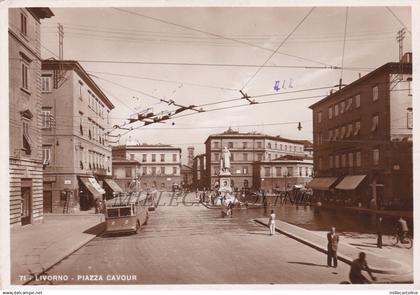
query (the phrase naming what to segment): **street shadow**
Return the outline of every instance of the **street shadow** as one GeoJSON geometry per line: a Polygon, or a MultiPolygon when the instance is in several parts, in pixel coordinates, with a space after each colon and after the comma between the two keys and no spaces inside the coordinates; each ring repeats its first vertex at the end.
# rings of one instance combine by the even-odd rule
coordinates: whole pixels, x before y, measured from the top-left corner
{"type": "Polygon", "coordinates": [[[250,232],[247,234],[258,235],[270,236],[270,234],[269,233],[261,232],[250,232]]]}
{"type": "Polygon", "coordinates": [[[323,267],[327,268],[329,266],[322,264],[318,264],[306,262],[300,262],[290,261],[287,263],[292,264],[298,264],[310,266],[314,266],[323,267]]]}
{"type": "Polygon", "coordinates": [[[105,229],[105,222],[102,222],[84,231],[83,233],[94,235],[100,235],[105,229]]]}

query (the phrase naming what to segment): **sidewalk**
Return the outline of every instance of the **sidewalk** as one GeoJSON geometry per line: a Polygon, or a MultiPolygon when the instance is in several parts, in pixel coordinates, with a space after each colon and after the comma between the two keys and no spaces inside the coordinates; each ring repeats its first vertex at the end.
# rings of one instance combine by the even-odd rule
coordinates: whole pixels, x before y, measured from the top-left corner
{"type": "Polygon", "coordinates": [[[21,228],[12,228],[10,233],[11,243],[11,284],[21,285],[26,283],[32,279],[34,275],[38,275],[44,272],[81,247],[98,235],[104,231],[104,216],[101,214],[92,214],[84,212],[79,214],[71,214],[67,215],[51,214],[44,215],[43,223],[26,226],[21,228]]]}
{"type": "MultiPolygon", "coordinates": [[[[341,239],[338,248],[338,259],[348,264],[358,257],[358,252],[365,251],[367,255],[368,264],[372,271],[377,273],[399,275],[407,276],[413,272],[413,260],[404,262],[393,255],[391,260],[389,257],[391,257],[389,249],[381,249],[386,250],[383,255],[379,254],[378,251],[367,251],[356,246],[352,242],[351,237],[345,237],[341,239]],[[396,258],[399,260],[394,260],[396,258]]],[[[276,219],[276,231],[305,244],[323,253],[327,253],[327,242],[326,233],[307,230],[291,224],[276,219]]],[[[268,226],[268,218],[259,218],[253,220],[261,225],[268,226]]],[[[407,253],[412,255],[412,249],[403,249],[407,253]]],[[[365,246],[369,244],[368,242],[365,246]]]]}

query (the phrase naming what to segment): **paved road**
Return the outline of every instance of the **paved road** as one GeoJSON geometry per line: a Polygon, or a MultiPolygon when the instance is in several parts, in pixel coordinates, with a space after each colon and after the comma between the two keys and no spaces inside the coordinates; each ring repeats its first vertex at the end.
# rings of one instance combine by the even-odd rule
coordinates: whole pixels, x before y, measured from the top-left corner
{"type": "MultiPolygon", "coordinates": [[[[219,210],[208,209],[199,204],[188,203],[175,206],[160,206],[152,215],[147,226],[137,235],[110,237],[102,236],[96,238],[50,270],[46,281],[34,281],[33,284],[235,284],[268,284],[319,283],[337,284],[347,279],[349,266],[339,262],[339,268],[327,268],[325,255],[292,239],[279,234],[269,237],[267,228],[260,226],[249,220],[230,218],[221,218],[219,210]],[[127,275],[125,278],[111,275],[127,275]]],[[[161,202],[168,201],[167,195],[161,202]]]]}

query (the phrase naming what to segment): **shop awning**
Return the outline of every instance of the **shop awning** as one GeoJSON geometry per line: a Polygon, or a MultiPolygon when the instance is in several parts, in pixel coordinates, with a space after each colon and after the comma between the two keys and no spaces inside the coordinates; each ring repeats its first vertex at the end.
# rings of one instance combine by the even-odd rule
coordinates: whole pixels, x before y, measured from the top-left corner
{"type": "Polygon", "coordinates": [[[318,178],[315,178],[310,181],[306,186],[309,188],[311,188],[314,190],[329,190],[330,188],[334,183],[337,179],[337,177],[322,177],[318,178]]]}
{"type": "Polygon", "coordinates": [[[82,182],[86,187],[92,194],[95,198],[97,197],[101,198],[103,193],[104,195],[105,193],[104,189],[99,185],[99,184],[94,177],[80,177],[80,179],[82,182]]]}
{"type": "Polygon", "coordinates": [[[345,190],[352,190],[356,189],[366,176],[367,175],[347,175],[349,176],[345,176],[343,180],[335,187],[336,189],[345,190]]]}
{"type": "Polygon", "coordinates": [[[104,179],[104,180],[111,189],[114,192],[119,193],[123,193],[123,191],[117,183],[112,179],[104,179]]]}

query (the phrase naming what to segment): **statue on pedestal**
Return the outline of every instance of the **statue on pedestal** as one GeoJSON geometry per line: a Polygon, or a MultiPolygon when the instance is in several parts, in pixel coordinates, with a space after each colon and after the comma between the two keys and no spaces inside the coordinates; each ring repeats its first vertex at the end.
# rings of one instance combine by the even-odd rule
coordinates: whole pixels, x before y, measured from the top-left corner
{"type": "Polygon", "coordinates": [[[227,147],[224,147],[224,149],[222,153],[221,166],[221,171],[223,171],[225,172],[229,170],[231,166],[230,165],[230,159],[231,155],[229,149],[228,151],[227,147]]]}

